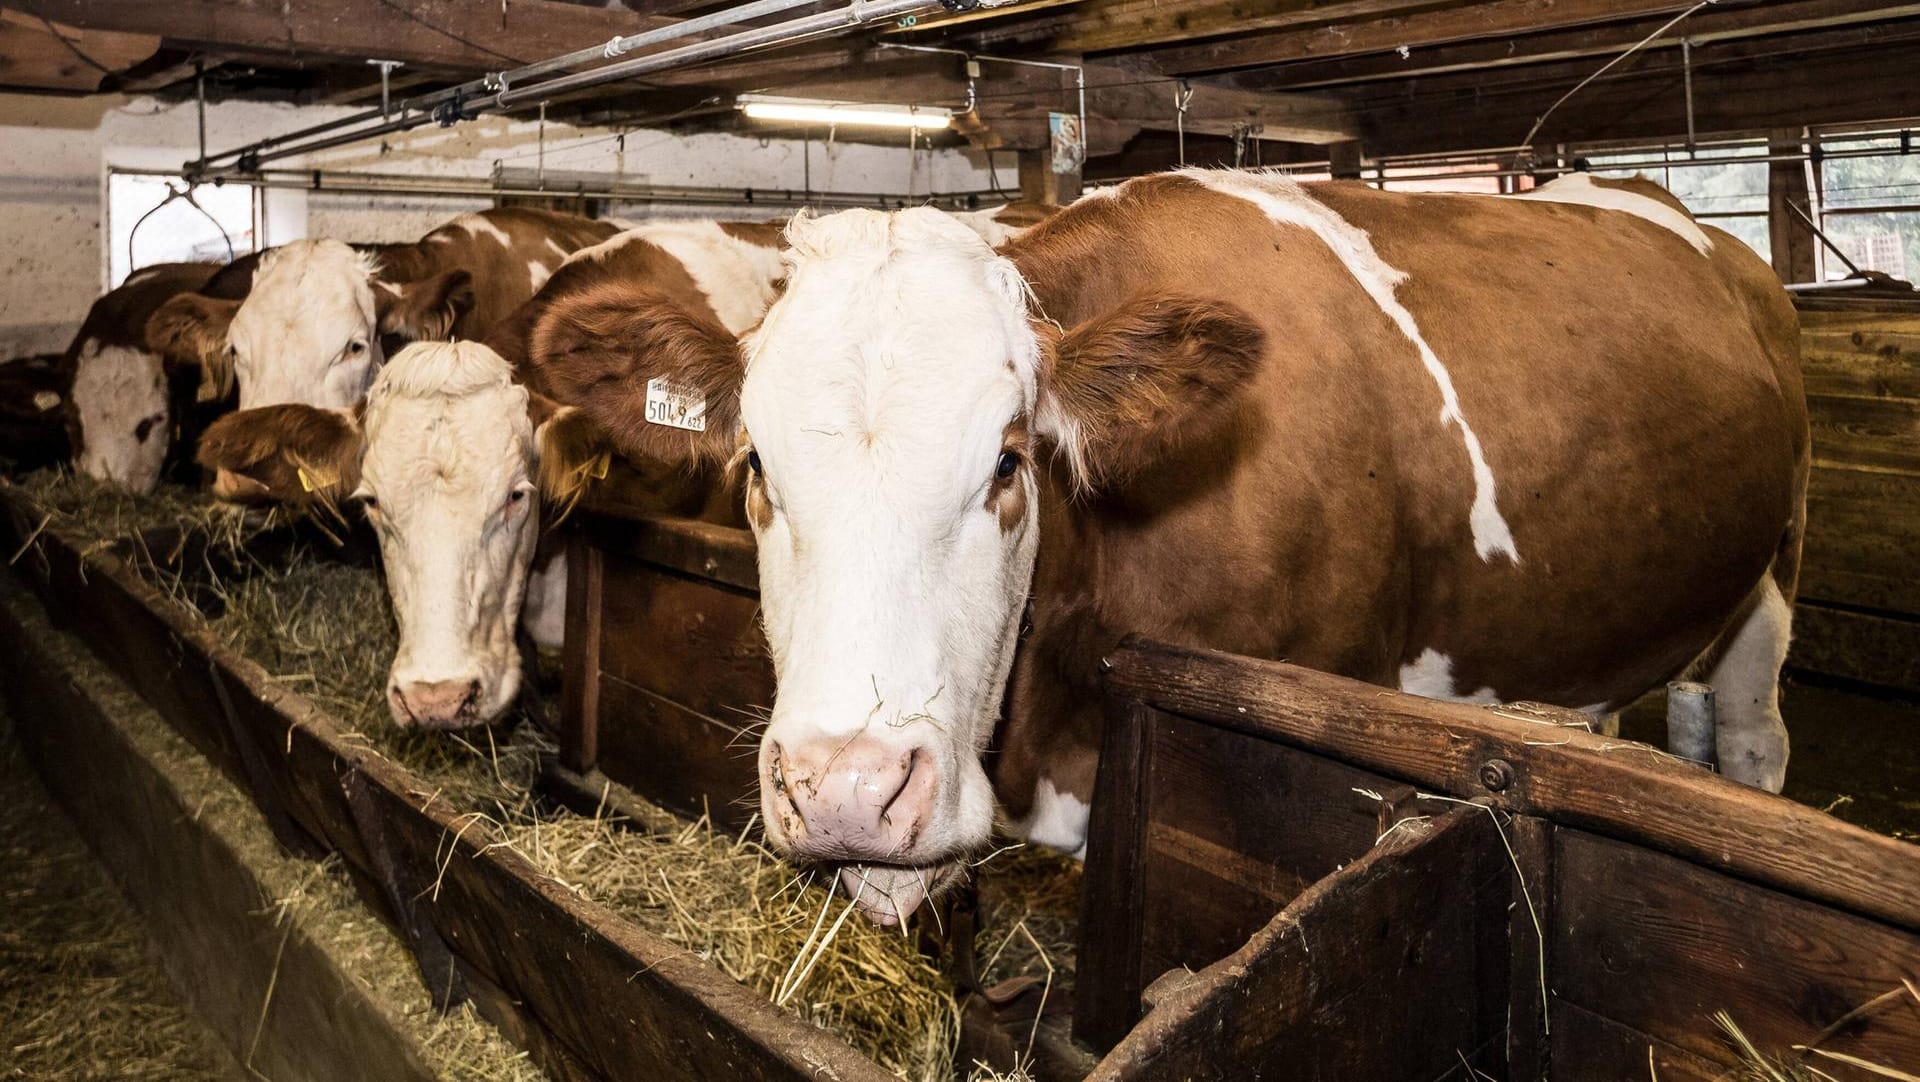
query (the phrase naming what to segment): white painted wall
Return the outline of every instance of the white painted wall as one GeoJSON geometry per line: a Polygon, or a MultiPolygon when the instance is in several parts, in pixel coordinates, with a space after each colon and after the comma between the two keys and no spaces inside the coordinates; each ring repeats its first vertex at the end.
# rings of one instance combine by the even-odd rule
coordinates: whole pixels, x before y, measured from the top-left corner
{"type": "MultiPolygon", "coordinates": [[[[108,168],[177,168],[196,153],[195,106],[103,95],[79,99],[0,94],[0,253],[0,357],[63,350],[109,272],[105,193],[108,168]]],[[[548,126],[544,162],[550,170],[595,173],[666,185],[800,189],[810,165],[815,190],[922,194],[1018,187],[1012,154],[1001,155],[990,173],[980,155],[899,147],[715,134],[684,136],[636,130],[622,144],[610,130],[548,126]]],[[[377,145],[346,147],[306,160],[274,165],[432,176],[490,177],[497,164],[531,170],[540,160],[538,123],[489,118],[450,129],[424,128],[377,145]]],[[[267,244],[311,234],[361,242],[410,240],[457,213],[486,205],[471,199],[409,196],[361,196],[278,190],[267,192],[267,244]]],[[[216,150],[341,116],[343,109],[229,102],[208,109],[208,143],[216,150]]],[[[625,204],[615,209],[623,217],[686,216],[688,208],[625,204]]],[[[718,213],[771,218],[729,208],[718,213]]]]}

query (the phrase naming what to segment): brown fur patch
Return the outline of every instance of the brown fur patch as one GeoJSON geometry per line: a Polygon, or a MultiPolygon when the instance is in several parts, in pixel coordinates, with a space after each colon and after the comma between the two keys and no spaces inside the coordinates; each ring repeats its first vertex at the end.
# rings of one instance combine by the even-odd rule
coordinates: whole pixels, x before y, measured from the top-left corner
{"type": "Polygon", "coordinates": [[[195,458],[203,467],[232,474],[259,484],[259,491],[240,485],[253,502],[278,502],[305,509],[317,506],[336,508],[339,500],[358,488],[363,439],[356,415],[293,403],[233,412],[213,423],[202,436],[195,458]]]}
{"type": "Polygon", "coordinates": [[[1077,430],[1077,451],[1073,457],[1085,483],[1094,487],[1126,479],[1182,441],[1207,431],[1225,417],[1266,349],[1266,335],[1250,317],[1228,304],[1177,294],[1140,295],[1114,312],[1070,329],[1056,342],[1043,386],[1077,430]]]}
{"type": "Polygon", "coordinates": [[[1039,203],[1022,201],[1008,204],[1000,209],[992,216],[994,221],[1015,228],[1030,228],[1048,219],[1059,211],[1059,207],[1039,203]]]}
{"type": "Polygon", "coordinates": [[[234,379],[232,360],[227,341],[229,327],[240,306],[240,301],[218,299],[197,294],[181,294],[164,303],[146,322],[145,339],[148,349],[161,356],[167,365],[177,367],[198,367],[202,374],[198,398],[202,402],[222,400],[232,391],[234,379]]]}
{"type": "Polygon", "coordinates": [[[784,232],[785,222],[739,222],[723,221],[717,223],[722,232],[736,239],[758,246],[777,250],[785,246],[784,232]]]}
{"type": "Polygon", "coordinates": [[[622,455],[667,463],[718,464],[733,452],[738,426],[738,394],[745,367],[736,340],[720,326],[689,311],[687,307],[650,288],[616,280],[598,283],[554,302],[537,320],[529,335],[530,362],[540,384],[560,400],[577,406],[600,427],[622,455]],[[706,400],[705,432],[692,432],[646,421],[647,381],[661,377],[706,400]]]}
{"type": "Polygon", "coordinates": [[[475,305],[476,295],[472,276],[467,270],[451,270],[426,279],[395,286],[384,284],[373,289],[381,334],[394,335],[413,341],[436,341],[449,339],[454,327],[475,305]]]}

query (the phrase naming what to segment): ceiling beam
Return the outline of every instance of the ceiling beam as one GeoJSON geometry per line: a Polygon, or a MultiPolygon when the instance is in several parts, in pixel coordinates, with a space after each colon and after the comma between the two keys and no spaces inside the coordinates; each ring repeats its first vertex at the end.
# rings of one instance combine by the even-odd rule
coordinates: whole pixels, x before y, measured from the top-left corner
{"type": "Polygon", "coordinates": [[[103,81],[156,55],[162,40],[155,35],[89,30],[47,22],[35,16],[0,8],[0,87],[90,93],[100,89],[103,81]]]}
{"type": "Polygon", "coordinates": [[[546,0],[515,0],[504,7],[493,0],[340,0],[260,3],[253,0],[8,0],[6,6],[82,29],[157,35],[173,42],[305,61],[378,58],[465,72],[493,70],[535,61],[627,34],[672,24],[675,20],[546,0]]]}
{"type": "Polygon", "coordinates": [[[1246,34],[1258,30],[1317,24],[1336,20],[1366,18],[1443,6],[1449,0],[1090,0],[1030,17],[1022,4],[996,10],[997,18],[956,27],[946,37],[967,47],[982,50],[1015,48],[1024,51],[1079,54],[1123,51],[1214,36],[1246,34]]]}
{"type": "MultiPolygon", "coordinates": [[[[1496,0],[1457,8],[1348,23],[1259,34],[1230,40],[1180,46],[1139,54],[1158,70],[1184,74],[1283,64],[1270,72],[1245,72],[1234,84],[1250,87],[1321,85],[1372,78],[1396,78],[1619,53],[1644,39],[1671,18],[1671,0],[1602,0],[1544,7],[1539,0],[1496,0]]],[[[1676,47],[1682,36],[1698,44],[1776,33],[1818,29],[1920,14],[1920,3],[1895,4],[1882,0],[1777,0],[1763,5],[1701,11],[1649,47],[1676,47]]]]}

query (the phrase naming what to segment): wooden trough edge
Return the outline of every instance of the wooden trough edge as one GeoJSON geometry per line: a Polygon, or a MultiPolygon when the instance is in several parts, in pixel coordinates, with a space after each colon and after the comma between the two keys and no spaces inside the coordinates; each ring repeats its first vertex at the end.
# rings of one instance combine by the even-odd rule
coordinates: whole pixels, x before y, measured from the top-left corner
{"type": "Polygon", "coordinates": [[[1586,732],[1584,713],[1535,706],[1491,708],[1434,701],[1278,662],[1256,661],[1221,652],[1167,645],[1132,636],[1111,657],[1105,687],[1115,696],[1243,733],[1288,744],[1444,794],[1484,801],[1504,811],[1536,816],[1665,852],[1769,887],[1920,932],[1920,847],[1865,830],[1784,798],[1747,787],[1640,744],[1586,732]],[[1357,700],[1370,703],[1370,724],[1354,728],[1334,721],[1357,700]]]}
{"type": "Polygon", "coordinates": [[[643,1066],[674,1064],[688,1078],[834,1079],[879,1082],[892,1076],[829,1034],[786,1014],[695,956],[542,875],[474,815],[451,807],[402,767],[341,739],[342,726],[303,696],[278,685],[260,666],[228,649],[203,622],[139,577],[112,551],[89,551],[13,485],[0,485],[0,541],[52,609],[57,605],[87,645],[156,706],[167,722],[235,777],[267,817],[339,852],[359,877],[380,885],[436,996],[458,981],[478,982],[472,998],[503,1032],[519,1037],[561,1078],[620,1078],[643,1066]],[[204,699],[180,691],[188,681],[210,684],[204,699]],[[203,715],[216,702],[226,719],[217,722],[203,715]],[[144,672],[134,657],[147,650],[144,672]]]}

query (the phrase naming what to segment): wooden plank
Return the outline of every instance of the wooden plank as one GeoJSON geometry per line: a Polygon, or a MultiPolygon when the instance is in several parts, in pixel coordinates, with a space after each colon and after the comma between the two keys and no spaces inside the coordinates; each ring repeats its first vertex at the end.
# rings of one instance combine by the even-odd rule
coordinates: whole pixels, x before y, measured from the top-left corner
{"type": "Polygon", "coordinates": [[[1073,1036],[1099,1052],[1111,1048],[1127,1034],[1139,1016],[1143,977],[1139,963],[1144,883],[1140,875],[1151,809],[1148,799],[1152,743],[1147,734],[1155,713],[1139,704],[1110,697],[1105,701],[1106,721],[1090,817],[1076,960],[1073,1036]]]}
{"type": "Polygon", "coordinates": [[[14,11],[0,10],[0,86],[88,93],[97,91],[108,74],[128,69],[152,57],[159,49],[160,39],[153,35],[84,30],[52,24],[14,11]]]}
{"type": "MultiPolygon", "coordinates": [[[[603,589],[601,672],[671,700],[691,710],[730,723],[742,725],[754,720],[774,702],[774,683],[755,596],[701,579],[665,571],[627,556],[606,553],[603,589]]],[[[603,747],[617,738],[611,730],[627,722],[602,705],[599,738],[603,747]]]]}
{"type": "Polygon", "coordinates": [[[1794,635],[1788,658],[1788,666],[1908,692],[1920,693],[1920,620],[1848,610],[1806,601],[1795,606],[1794,635]]]}
{"type": "MultiPolygon", "coordinates": [[[[1549,821],[1530,816],[1514,816],[1506,828],[1514,856],[1512,904],[1508,921],[1508,986],[1511,992],[1506,1053],[1509,1079],[1545,1079],[1551,1077],[1553,1064],[1550,1017],[1553,1006],[1550,992],[1548,946],[1541,932],[1555,925],[1556,914],[1553,887],[1554,828],[1549,821]]],[[[1574,1057],[1567,1062],[1578,1064],[1584,1061],[1574,1057]]]]}
{"type": "Polygon", "coordinates": [[[1799,590],[1800,599],[1905,614],[1920,614],[1920,512],[1920,476],[1817,467],[1811,471],[1799,590]]]}
{"type": "Polygon", "coordinates": [[[730,831],[742,829],[759,810],[757,760],[758,736],[740,724],[729,725],[612,676],[601,677],[599,695],[605,719],[599,762],[601,771],[658,804],[692,818],[709,813],[718,828],[730,831]]]}
{"type": "Polygon", "coordinates": [[[516,0],[506,7],[467,0],[330,0],[325,4],[264,4],[241,0],[172,0],[162,5],[143,0],[9,0],[9,7],[79,28],[158,35],[171,41],[303,58],[326,56],[358,61],[373,57],[459,70],[494,70],[526,63],[677,21],[545,0],[516,0]]]}
{"type": "Polygon", "coordinates": [[[1483,983],[1482,948],[1505,941],[1509,891],[1506,856],[1484,810],[1453,809],[1396,831],[1346,868],[1311,887],[1232,955],[1157,992],[1155,1008],[1090,1076],[1090,1082],[1130,1079],[1435,1079],[1460,1073],[1462,1060],[1498,1069],[1506,1020],[1505,987],[1490,994],[1483,983]]]}
{"type": "MultiPolygon", "coordinates": [[[[1716,873],[1667,855],[1568,829],[1558,837],[1551,979],[1557,996],[1703,1059],[1734,1062],[1711,1016],[1724,1009],[1761,1049],[1774,1055],[1811,1040],[1847,1013],[1920,973],[1920,931],[1900,930],[1716,873]]],[[[1868,1025],[1833,1035],[1822,1047],[1887,1064],[1920,1064],[1920,1004],[1880,1013],[1868,1025]]],[[[1920,876],[1907,883],[1920,894],[1920,876]]]]}
{"type": "MultiPolygon", "coordinates": [[[[1730,1082],[1726,1063],[1698,1057],[1558,998],[1553,1002],[1552,1035],[1554,1060],[1578,1065],[1576,1078],[1600,1080],[1634,1080],[1638,1082],[1730,1082]]],[[[1515,1079],[1548,1076],[1520,1075],[1517,1071],[1510,1076],[1515,1079]]]]}
{"type": "Polygon", "coordinates": [[[1808,394],[1920,399],[1920,313],[1910,307],[1905,311],[1808,310],[1803,303],[1800,311],[1803,366],[1808,394]]]}
{"type": "Polygon", "coordinates": [[[1899,472],[1920,477],[1920,399],[1852,397],[1810,395],[1808,399],[1815,465],[1821,466],[1899,472]]]}
{"type": "MultiPolygon", "coordinates": [[[[1794,802],[1746,787],[1656,753],[1572,728],[1546,729],[1512,711],[1433,701],[1281,663],[1148,642],[1133,636],[1111,656],[1108,689],[1156,708],[1293,745],[1440,793],[1490,797],[1502,807],[1645,845],[1905,928],[1920,930],[1920,848],[1852,826],[1794,802]]],[[[1573,722],[1584,715],[1543,709],[1539,716],[1573,722]]]]}
{"type": "Polygon", "coordinates": [[[584,515],[577,520],[596,546],[608,553],[635,558],[693,577],[708,579],[751,594],[758,591],[757,556],[751,531],[668,515],[609,512],[584,515]]]}

